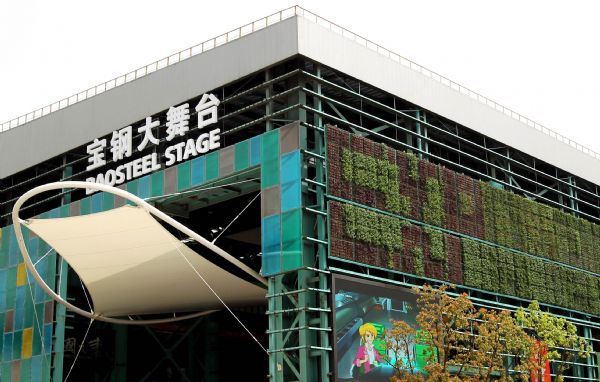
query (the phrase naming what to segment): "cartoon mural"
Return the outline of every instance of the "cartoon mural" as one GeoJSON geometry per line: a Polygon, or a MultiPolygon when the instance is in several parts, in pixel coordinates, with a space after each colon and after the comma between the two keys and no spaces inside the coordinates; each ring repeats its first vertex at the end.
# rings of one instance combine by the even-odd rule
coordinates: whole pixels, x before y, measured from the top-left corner
{"type": "MultiPolygon", "coordinates": [[[[385,330],[392,327],[390,320],[402,320],[416,328],[417,303],[417,296],[408,288],[387,285],[339,275],[335,275],[334,282],[335,351],[336,373],[336,381],[388,381],[393,374],[393,369],[390,363],[396,360],[388,356],[384,336],[385,330]]],[[[417,360],[417,371],[424,367],[424,360],[417,360]]],[[[414,343],[413,351],[420,345],[414,343]]]]}

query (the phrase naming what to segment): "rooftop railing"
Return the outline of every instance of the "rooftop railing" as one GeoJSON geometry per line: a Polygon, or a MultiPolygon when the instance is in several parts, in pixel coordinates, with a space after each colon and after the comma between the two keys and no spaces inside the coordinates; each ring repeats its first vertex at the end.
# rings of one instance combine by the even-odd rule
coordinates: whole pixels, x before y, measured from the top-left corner
{"type": "Polygon", "coordinates": [[[494,101],[433,71],[426,68],[340,26],[298,6],[293,6],[260,19],[154,62],[145,66],[46,106],[1,124],[0,133],[25,124],[31,121],[97,95],[114,88],[143,77],[158,70],[177,63],[227,43],[276,23],[295,16],[301,16],[336,33],[380,54],[423,75],[496,110],[582,152],[600,160],[600,153],[586,147],[494,101]]]}

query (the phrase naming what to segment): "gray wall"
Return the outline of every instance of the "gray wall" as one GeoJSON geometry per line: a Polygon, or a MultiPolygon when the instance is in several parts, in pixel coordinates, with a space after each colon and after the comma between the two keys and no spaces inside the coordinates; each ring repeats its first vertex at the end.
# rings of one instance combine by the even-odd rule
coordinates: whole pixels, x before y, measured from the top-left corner
{"type": "Polygon", "coordinates": [[[213,89],[233,81],[297,54],[297,18],[293,17],[264,29],[243,37],[141,78],[23,125],[0,134],[0,179],[56,156],[81,145],[86,144],[99,137],[213,89]]]}
{"type": "Polygon", "coordinates": [[[392,60],[368,48],[362,46],[316,23],[299,18],[299,47],[300,53],[315,60],[384,90],[397,96],[515,148],[596,184],[600,184],[600,161],[523,123],[476,100],[392,60]]]}
{"type": "Polygon", "coordinates": [[[281,22],[112,90],[21,126],[0,135],[0,179],[91,141],[96,138],[191,98],[274,64],[299,53],[425,108],[596,184],[600,184],[600,161],[584,153],[457,91],[354,42],[322,26],[300,17],[293,17],[281,22]]]}

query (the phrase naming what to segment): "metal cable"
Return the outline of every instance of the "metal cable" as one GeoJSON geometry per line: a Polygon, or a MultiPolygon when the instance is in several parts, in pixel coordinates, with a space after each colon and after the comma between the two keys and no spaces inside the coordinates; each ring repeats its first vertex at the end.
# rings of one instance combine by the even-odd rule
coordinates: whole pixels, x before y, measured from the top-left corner
{"type": "Polygon", "coordinates": [[[175,242],[173,241],[172,243],[175,249],[181,256],[186,262],[194,272],[202,281],[220,302],[225,308],[251,337],[266,354],[268,355],[267,351],[254,335],[252,333],[242,322],[232,310],[228,306],[221,298],[205,279],[198,271],[180,249],[179,245],[181,245],[179,241],[175,242]]]}
{"type": "Polygon", "coordinates": [[[213,239],[212,243],[214,244],[219,237],[235,222],[256,199],[261,195],[261,192],[258,192],[256,196],[250,201],[234,219],[218,234],[216,238],[213,239]]]}

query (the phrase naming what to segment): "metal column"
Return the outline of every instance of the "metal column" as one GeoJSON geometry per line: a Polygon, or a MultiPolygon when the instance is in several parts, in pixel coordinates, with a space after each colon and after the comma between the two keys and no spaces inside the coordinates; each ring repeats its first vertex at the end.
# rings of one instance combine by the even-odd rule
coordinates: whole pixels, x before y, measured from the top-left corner
{"type": "MultiPolygon", "coordinates": [[[[269,356],[269,373],[270,381],[277,382],[291,381],[312,382],[328,382],[330,378],[330,341],[331,329],[329,324],[331,311],[329,307],[330,296],[329,283],[329,274],[326,261],[328,244],[327,239],[327,224],[326,189],[325,138],[321,118],[315,115],[314,121],[315,129],[306,128],[308,116],[306,110],[299,110],[298,119],[303,122],[301,144],[303,155],[302,165],[303,223],[303,234],[302,253],[304,266],[300,270],[286,272],[269,278],[268,282],[269,356]],[[312,134],[311,139],[307,139],[307,134],[312,134]],[[308,147],[311,140],[312,147],[308,147]]],[[[307,93],[300,91],[297,96],[301,104],[306,104],[307,93]]],[[[314,103],[316,110],[321,110],[321,101],[315,97],[314,103]]],[[[320,86],[314,83],[314,87],[320,94],[320,86]]]]}

